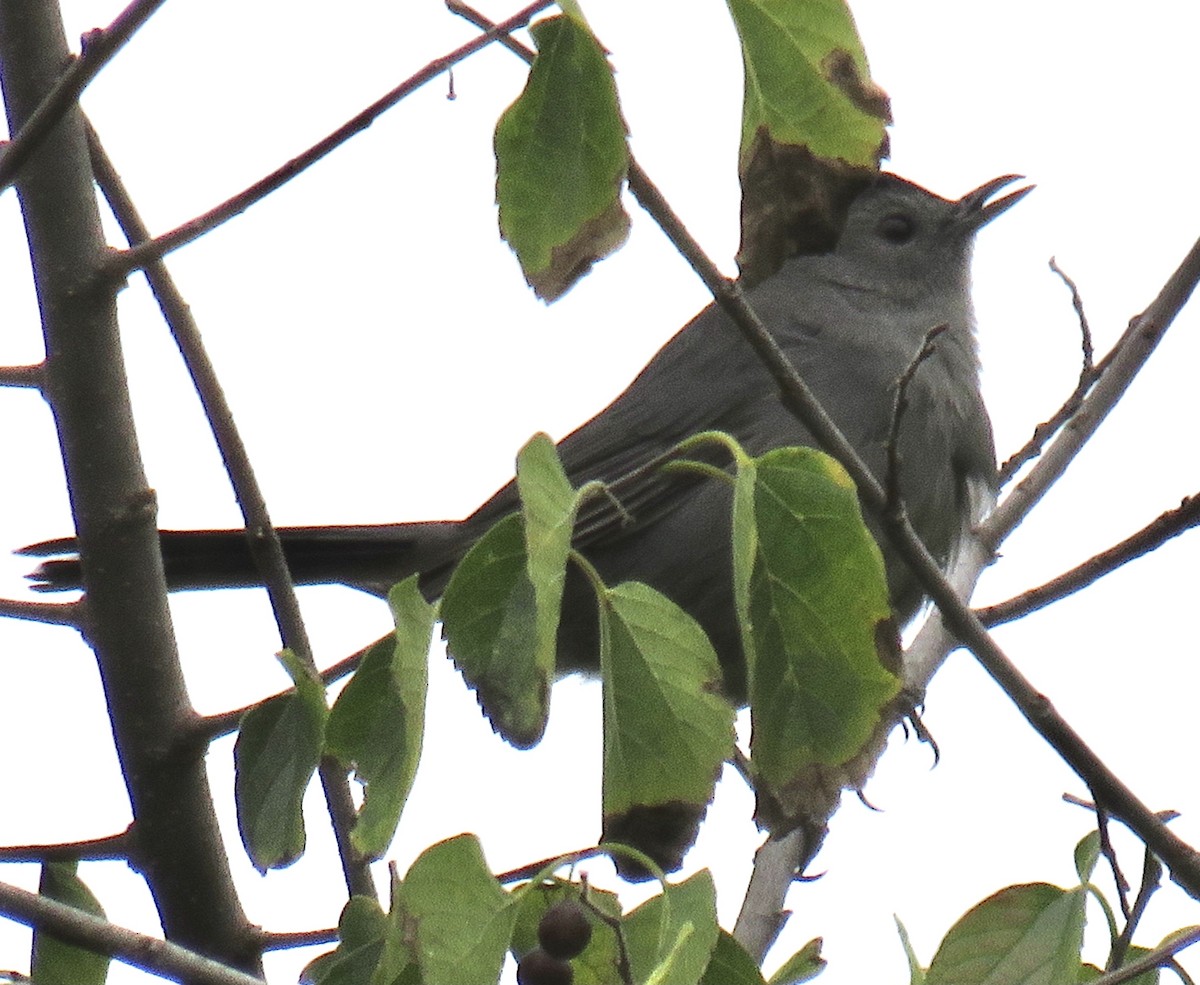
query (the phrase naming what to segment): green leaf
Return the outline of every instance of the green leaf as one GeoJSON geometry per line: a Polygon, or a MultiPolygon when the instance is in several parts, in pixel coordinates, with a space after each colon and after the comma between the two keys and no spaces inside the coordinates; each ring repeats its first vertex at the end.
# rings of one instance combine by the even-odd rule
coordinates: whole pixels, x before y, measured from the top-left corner
{"type": "Polygon", "coordinates": [[[844,778],[838,769],[863,751],[876,736],[883,709],[898,692],[901,682],[889,662],[897,655],[886,645],[895,639],[882,556],[862,518],[855,487],[846,472],[830,457],[811,448],[778,448],[756,459],[753,468],[739,468],[735,498],[735,571],[741,581],[750,570],[749,584],[739,583],[734,590],[747,653],[752,730],[751,749],[762,817],[768,824],[803,817],[816,791],[835,790],[855,778],[844,778]],[[745,513],[753,508],[753,533],[745,513]]]}
{"type": "Polygon", "coordinates": [[[472,835],[461,835],[431,846],[413,863],[404,880],[402,890],[404,906],[411,922],[412,945],[421,971],[423,985],[461,985],[465,982],[481,985],[497,981],[512,934],[517,909],[511,897],[500,886],[486,866],[478,840],[472,835]]]}
{"type": "Polygon", "coordinates": [[[535,592],[526,569],[526,554],[520,514],[513,514],[500,520],[478,540],[455,570],[442,598],[441,615],[449,652],[469,686],[476,690],[479,702],[493,726],[506,740],[521,748],[532,746],[542,737],[548,713],[550,679],[537,664],[537,616],[535,592]]]}
{"type": "Polygon", "coordinates": [[[580,17],[560,16],[538,22],[530,28],[538,50],[522,95],[503,113],[496,127],[497,195],[501,233],[516,253],[526,278],[540,298],[551,301],[562,295],[595,262],[618,248],[628,235],[629,221],[619,199],[628,164],[628,150],[613,77],[603,49],[580,17]]]}
{"type": "Polygon", "coordinates": [[[765,981],[755,961],[735,938],[723,929],[719,931],[718,939],[709,963],[700,981],[700,985],[765,985],[765,981]]]}
{"type": "Polygon", "coordinates": [[[517,477],[523,514],[513,514],[497,522],[466,555],[451,578],[442,601],[441,615],[450,653],[497,731],[518,748],[531,746],[541,738],[547,721],[550,688],[555,668],[558,625],[566,566],[578,497],[566,477],[551,439],[538,433],[522,448],[517,461],[517,477]]]}
{"type": "Polygon", "coordinates": [[[719,933],[716,914],[715,887],[709,870],[701,870],[682,883],[671,885],[627,915],[622,922],[634,978],[638,982],[669,983],[673,985],[697,985],[701,980],[717,946],[719,933]]]}
{"type": "MultiPolygon", "coordinates": [[[[336,950],[320,956],[308,964],[301,974],[300,981],[309,985],[363,985],[369,981],[378,985],[394,985],[402,979],[394,975],[377,982],[376,978],[389,926],[389,917],[384,914],[377,901],[370,897],[356,896],[351,898],[343,908],[338,927],[339,942],[336,950]]],[[[419,978],[411,976],[406,980],[413,985],[419,985],[419,978]]]]}
{"type": "Polygon", "coordinates": [[[808,942],[788,959],[770,978],[768,985],[799,985],[816,977],[823,971],[827,964],[826,960],[821,956],[822,940],[817,938],[808,942]]]}
{"type": "Polygon", "coordinates": [[[1085,893],[1082,888],[1067,890],[1043,883],[1010,886],[989,897],[967,912],[946,934],[926,974],[925,985],[1051,985],[1077,981],[1081,971],[1080,953],[1083,939],[1085,893]]]}
{"type": "Polygon", "coordinates": [[[734,710],[721,694],[722,675],[714,650],[701,628],[690,616],[664,596],[642,583],[629,582],[607,590],[601,602],[600,630],[604,712],[603,811],[605,840],[631,843],[664,867],[673,870],[695,837],[696,828],[710,800],[723,763],[732,753],[734,710]]]}
{"type": "Polygon", "coordinates": [[[323,684],[313,671],[287,650],[279,656],[295,685],[295,690],[257,705],[244,716],[234,748],[235,792],[239,830],[250,860],[260,872],[290,864],[302,854],[306,844],[301,806],[303,794],[319,762],[327,714],[323,684]]]}
{"type": "Polygon", "coordinates": [[[890,117],[886,95],[871,82],[865,53],[848,6],[841,0],[727,0],[740,38],[744,63],[745,85],[742,140],[743,161],[757,140],[766,138],[773,144],[805,147],[814,157],[839,160],[855,166],[876,168],[890,117]]]}
{"type": "MultiPolygon", "coordinates": [[[[69,983],[73,985],[104,985],[110,961],[108,956],[67,943],[35,928],[33,936],[31,967],[31,979],[37,983],[69,983]]],[[[106,916],[100,903],[78,875],[76,861],[55,861],[42,864],[38,894],[101,918],[106,916]]]]}
{"type": "Polygon", "coordinates": [[[556,662],[557,637],[564,585],[578,498],[566,475],[553,442],[548,435],[539,432],[518,453],[516,477],[522,508],[526,559],[526,572],[533,590],[535,621],[534,663],[538,672],[548,681],[552,679],[556,662]]]}
{"type": "Polygon", "coordinates": [[[1074,859],[1076,871],[1081,882],[1088,883],[1100,857],[1100,840],[1098,831],[1091,831],[1078,842],[1074,850],[1074,859]]]}
{"type": "Polygon", "coordinates": [[[397,629],[394,633],[371,648],[338,698],[330,714],[325,733],[325,750],[352,768],[366,787],[364,800],[350,838],[353,846],[364,858],[379,858],[392,840],[419,762],[423,738],[429,645],[438,610],[421,596],[415,575],[392,588],[389,599],[397,629]]]}
{"type": "Polygon", "coordinates": [[[924,985],[925,977],[925,970],[921,965],[918,957],[912,945],[910,937],[906,928],[899,917],[894,917],[908,964],[910,975],[910,985],[924,985]]]}

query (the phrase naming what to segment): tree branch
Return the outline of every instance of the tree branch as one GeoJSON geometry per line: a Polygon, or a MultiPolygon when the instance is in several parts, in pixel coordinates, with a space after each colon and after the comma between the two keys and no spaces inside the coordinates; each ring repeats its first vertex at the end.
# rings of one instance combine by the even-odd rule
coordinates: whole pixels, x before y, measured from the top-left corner
{"type": "Polygon", "coordinates": [[[1200,524],[1200,494],[1184,498],[1177,509],[1165,512],[1134,534],[1068,571],[1045,583],[1002,602],[975,610],[982,623],[990,627],[1024,616],[1084,588],[1129,562],[1155,550],[1167,541],[1200,524]]]}
{"type": "Polygon", "coordinates": [[[555,0],[537,0],[498,25],[493,25],[478,37],[432,62],[355,116],[325,138],[262,179],[220,205],[161,236],[136,245],[114,258],[109,273],[114,276],[122,276],[151,262],[188,243],[242,212],[301,173],[359,132],[370,126],[376,118],[418,88],[449,69],[453,65],[512,31],[524,27],[534,15],[552,4],[555,0]]]}
{"type": "Polygon", "coordinates": [[[264,979],[247,974],[174,944],[120,927],[90,913],[5,883],[0,883],[0,913],[65,942],[116,958],[135,967],[193,985],[263,985],[264,979]]]}
{"type": "Polygon", "coordinates": [[[81,602],[55,603],[34,602],[14,599],[0,599],[0,616],[58,625],[81,626],[85,609],[81,602]]]}
{"type": "MultiPolygon", "coordinates": [[[[231,877],[210,797],[203,747],[172,749],[171,740],[194,717],[175,646],[158,543],[154,500],[142,470],[122,361],[115,300],[118,283],[101,274],[107,254],[93,187],[81,114],[71,106],[32,152],[15,180],[29,244],[46,348],[45,391],[54,412],[80,548],[88,609],[87,634],[97,656],[118,755],[138,827],[139,859],[167,936],[238,967],[258,969],[259,959],[231,877]]],[[[56,84],[69,54],[57,5],[40,0],[6,0],[0,4],[0,77],[11,131],[20,131],[56,84]]]]}
{"type": "Polygon", "coordinates": [[[68,66],[25,119],[15,137],[6,144],[0,154],[0,189],[7,187],[13,180],[19,170],[56,124],[76,103],[84,88],[157,9],[163,4],[166,0],[135,0],[104,30],[97,29],[84,36],[83,50],[78,58],[72,58],[68,52],[63,62],[68,66]]]}
{"type": "Polygon", "coordinates": [[[0,386],[37,388],[43,385],[44,364],[36,364],[36,365],[0,367],[0,386]]]}
{"type": "Polygon", "coordinates": [[[132,844],[134,837],[134,825],[119,834],[70,843],[0,847],[0,862],[33,862],[38,863],[60,861],[126,860],[135,854],[132,844]]]}

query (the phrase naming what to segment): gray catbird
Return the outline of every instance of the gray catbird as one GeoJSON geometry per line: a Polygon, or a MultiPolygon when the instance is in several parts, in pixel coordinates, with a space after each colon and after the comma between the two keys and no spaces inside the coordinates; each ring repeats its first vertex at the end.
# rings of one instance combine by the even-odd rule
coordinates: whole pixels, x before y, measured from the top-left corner
{"type": "MultiPolygon", "coordinates": [[[[988,199],[1019,176],[1000,177],[952,202],[886,173],[856,196],[833,252],[792,258],[772,277],[747,292],[747,298],[831,416],[876,475],[883,476],[897,383],[932,328],[948,326],[908,387],[909,406],[899,431],[900,488],[914,527],[936,558],[948,563],[977,503],[995,493],[996,471],[990,423],[981,398],[969,287],[969,263],[974,233],[1029,192],[1028,186],[989,203],[988,199]]],[[[694,616],[709,635],[720,658],[731,699],[744,698],[744,675],[731,592],[728,484],[682,473],[643,468],[679,441],[703,429],[729,431],[753,455],[784,445],[811,444],[810,436],[781,402],[777,387],[725,313],[711,304],[668,342],[621,396],[557,446],[568,475],[576,486],[594,478],[613,484],[614,497],[592,499],[581,516],[574,543],[610,584],[634,578],[657,588],[694,616]]],[[[516,487],[510,482],[466,520],[388,525],[285,528],[279,531],[297,583],[342,583],[377,593],[416,572],[428,597],[439,596],[456,562],[491,525],[517,507],[516,487]]],[[[194,589],[258,583],[242,531],[163,531],[161,536],[166,575],[171,588],[194,589]]],[[[569,573],[559,637],[559,670],[595,668],[597,661],[595,603],[581,575],[569,573]]],[[[895,612],[902,623],[913,615],[921,602],[921,589],[885,542],[883,548],[895,612]]],[[[78,559],[48,560],[31,577],[40,591],[80,587],[78,559]]],[[[71,539],[33,545],[24,552],[43,557],[72,551],[71,539]]]]}

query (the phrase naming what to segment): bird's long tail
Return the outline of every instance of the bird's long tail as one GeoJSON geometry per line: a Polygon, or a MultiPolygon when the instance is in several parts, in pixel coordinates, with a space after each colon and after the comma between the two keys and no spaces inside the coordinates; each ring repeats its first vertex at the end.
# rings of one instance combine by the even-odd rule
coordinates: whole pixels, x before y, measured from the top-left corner
{"type": "MultiPolygon", "coordinates": [[[[468,546],[454,521],[370,526],[279,527],[278,532],[295,584],[344,584],[383,595],[392,584],[412,574],[422,574],[422,588],[430,595],[439,595],[451,568],[468,546]]],[[[168,588],[178,590],[255,586],[262,583],[255,566],[245,532],[240,530],[160,531],[160,542],[168,588]]],[[[52,592],[82,588],[82,570],[74,537],[41,542],[21,549],[20,554],[46,558],[29,577],[35,591],[52,592]]]]}

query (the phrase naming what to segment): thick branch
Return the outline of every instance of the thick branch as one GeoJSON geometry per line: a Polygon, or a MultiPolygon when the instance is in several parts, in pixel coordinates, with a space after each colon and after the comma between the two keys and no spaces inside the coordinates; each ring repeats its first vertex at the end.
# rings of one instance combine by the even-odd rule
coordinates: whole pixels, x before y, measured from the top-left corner
{"type": "MultiPolygon", "coordinates": [[[[145,480],[133,426],[116,319],[115,282],[100,275],[107,253],[94,194],[81,114],[73,107],[34,150],[16,182],[31,253],[46,346],[45,391],[55,416],[82,559],[90,641],[96,651],[117,749],[138,829],[139,863],[147,879],[168,937],[238,967],[257,970],[259,959],[233,885],[209,793],[203,747],[173,748],[171,739],[194,719],[175,647],[158,544],[154,500],[145,480]]],[[[54,87],[69,55],[57,6],[45,0],[7,0],[0,4],[0,74],[11,131],[18,131],[54,87]]]]}

